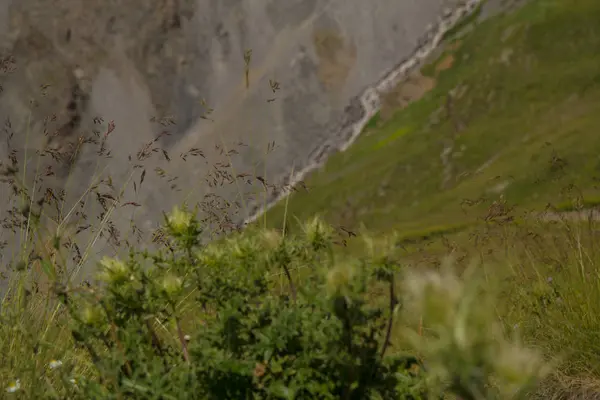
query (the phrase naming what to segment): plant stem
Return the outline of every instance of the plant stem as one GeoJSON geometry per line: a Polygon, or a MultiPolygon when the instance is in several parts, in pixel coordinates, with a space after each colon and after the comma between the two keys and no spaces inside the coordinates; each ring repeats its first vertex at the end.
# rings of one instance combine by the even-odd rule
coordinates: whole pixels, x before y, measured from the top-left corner
{"type": "Polygon", "coordinates": [[[383,358],[387,349],[389,346],[391,339],[391,333],[392,333],[394,309],[397,303],[395,292],[395,284],[394,275],[392,274],[389,281],[389,292],[390,300],[389,304],[390,308],[390,313],[387,326],[386,335],[382,349],[381,348],[380,358],[383,358]]]}

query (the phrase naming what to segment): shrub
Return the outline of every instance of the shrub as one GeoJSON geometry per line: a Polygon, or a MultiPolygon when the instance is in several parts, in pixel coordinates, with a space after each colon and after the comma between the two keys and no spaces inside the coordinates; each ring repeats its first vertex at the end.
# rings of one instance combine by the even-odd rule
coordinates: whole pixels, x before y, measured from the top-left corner
{"type": "Polygon", "coordinates": [[[331,234],[327,227],[316,220],[306,225],[304,235],[297,238],[285,238],[274,232],[247,232],[201,248],[196,239],[201,232],[191,213],[177,209],[166,218],[166,226],[171,238],[168,248],[154,253],[132,253],[128,260],[104,259],[101,264],[102,289],[79,291],[59,288],[58,293],[72,318],[72,334],[75,342],[87,351],[94,365],[93,375],[79,380],[77,393],[84,398],[196,398],[221,399],[260,398],[270,399],[399,398],[420,398],[426,393],[421,374],[410,371],[419,362],[413,357],[394,356],[388,353],[382,338],[389,324],[389,310],[369,304],[367,295],[370,283],[387,277],[362,263],[337,263],[331,251],[331,234]],[[287,277],[287,288],[278,289],[273,278],[280,271],[287,277]],[[306,266],[310,271],[306,278],[293,278],[294,271],[306,266]],[[199,320],[190,322],[190,315],[199,320]]]}
{"type": "Polygon", "coordinates": [[[470,301],[473,297],[462,297],[462,281],[453,275],[409,275],[402,294],[395,288],[400,269],[393,257],[394,240],[380,242],[368,239],[369,256],[364,259],[340,259],[333,250],[333,231],[318,219],[308,222],[299,236],[286,237],[274,231],[250,230],[204,246],[199,243],[201,228],[192,212],[177,208],[165,217],[166,247],[154,252],[131,252],[127,259],[105,258],[100,262],[97,284],[77,287],[57,284],[54,289],[68,317],[68,334],[92,366],[77,377],[78,363],[74,357],[63,357],[53,379],[45,379],[47,398],[218,399],[408,399],[441,398],[441,393],[456,393],[466,400],[520,395],[539,375],[541,363],[534,355],[519,359],[521,349],[489,333],[494,322],[470,301]],[[422,337],[409,330],[405,335],[414,345],[413,350],[425,353],[429,369],[414,355],[403,353],[393,337],[401,312],[406,318],[428,314],[436,335],[422,337]],[[384,302],[372,291],[376,287],[386,288],[384,302]],[[423,290],[434,281],[438,292],[423,290]],[[440,325],[434,318],[442,316],[448,323],[440,325]],[[278,283],[277,276],[285,276],[284,285],[278,283]],[[450,285],[446,291],[442,278],[450,285]],[[460,328],[465,336],[456,336],[460,328]]]}

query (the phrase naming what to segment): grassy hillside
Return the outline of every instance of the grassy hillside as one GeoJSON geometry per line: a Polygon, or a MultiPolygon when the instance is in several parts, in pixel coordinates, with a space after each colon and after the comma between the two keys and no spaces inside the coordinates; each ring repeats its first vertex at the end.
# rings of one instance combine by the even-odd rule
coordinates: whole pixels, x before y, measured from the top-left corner
{"type": "Polygon", "coordinates": [[[436,79],[436,87],[423,98],[385,120],[376,116],[354,146],[330,159],[324,168],[306,180],[309,191],[296,194],[268,213],[268,225],[280,227],[287,207],[287,216],[301,219],[317,213],[332,223],[354,228],[361,224],[380,232],[395,230],[406,232],[458,229],[484,215],[492,203],[502,194],[507,202],[530,208],[542,208],[549,202],[559,206],[580,191],[592,203],[599,193],[596,183],[600,172],[600,2],[594,0],[536,0],[513,13],[484,21],[462,39],[449,39],[446,52],[438,60],[423,68],[423,73],[436,79]]]}
{"type": "MultiPolygon", "coordinates": [[[[269,212],[261,222],[273,227],[289,226],[293,232],[298,222],[318,213],[333,225],[355,230],[362,226],[388,239],[393,231],[402,263],[424,268],[439,266],[440,256],[450,256],[466,265],[475,258],[489,282],[496,282],[502,301],[494,308],[508,333],[516,332],[557,364],[557,371],[538,393],[540,399],[597,398],[600,388],[600,339],[600,271],[598,215],[582,211],[598,204],[600,193],[600,3],[595,0],[533,0],[516,11],[481,22],[465,35],[456,32],[448,38],[443,54],[422,68],[421,75],[435,80],[435,87],[420,99],[391,113],[389,109],[374,118],[353,147],[332,157],[323,168],[306,179],[307,191],[298,191],[269,212]],[[553,212],[537,218],[537,211],[546,211],[551,204],[553,212]]],[[[348,237],[348,251],[360,254],[366,249],[348,237]]]]}
{"type": "MultiPolygon", "coordinates": [[[[0,300],[0,398],[97,399],[435,399],[565,399],[600,398],[600,214],[584,214],[584,209],[599,202],[600,139],[600,3],[596,0],[534,0],[513,13],[485,21],[463,37],[458,29],[449,34],[443,54],[385,98],[385,105],[353,147],[331,158],[325,167],[308,178],[309,191],[296,193],[265,216],[267,226],[281,228],[286,218],[293,234],[253,227],[205,245],[201,235],[213,226],[185,205],[165,215],[153,252],[142,251],[143,246],[120,241],[114,245],[128,251],[129,258],[103,258],[96,270],[98,279],[80,284],[71,273],[91,261],[72,244],[72,233],[58,228],[49,231],[40,221],[44,202],[34,203],[27,187],[14,184],[23,199],[23,207],[14,212],[14,232],[24,238],[20,258],[10,267],[7,293],[0,300]],[[361,232],[342,247],[334,228],[314,216],[319,214],[332,225],[353,229],[364,225],[372,234],[361,232]],[[549,202],[556,206],[552,214],[527,218],[523,211],[543,210],[549,202]],[[405,95],[422,98],[404,106],[405,95]]],[[[116,194],[104,207],[107,213],[132,202],[116,194]]],[[[98,234],[112,234],[110,222],[95,222],[98,234]]],[[[17,182],[16,167],[2,172],[7,179],[17,182]]]]}

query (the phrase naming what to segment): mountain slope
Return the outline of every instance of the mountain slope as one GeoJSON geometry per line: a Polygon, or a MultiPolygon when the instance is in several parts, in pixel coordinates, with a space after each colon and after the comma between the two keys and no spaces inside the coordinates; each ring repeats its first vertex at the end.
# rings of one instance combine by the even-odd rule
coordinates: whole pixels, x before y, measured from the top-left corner
{"type": "Polygon", "coordinates": [[[331,158],[324,168],[306,180],[310,192],[299,191],[267,214],[268,225],[281,226],[284,215],[304,218],[317,212],[332,222],[352,228],[364,223],[368,228],[383,231],[397,229],[406,233],[440,229],[455,230],[488,212],[489,207],[502,196],[506,201],[528,207],[544,207],[548,202],[559,203],[581,193],[592,202],[598,193],[595,182],[600,175],[600,24],[600,3],[593,0],[562,1],[536,0],[512,13],[486,20],[462,37],[449,38],[445,53],[422,71],[429,79],[416,77],[417,81],[436,87],[419,100],[390,116],[383,113],[373,120],[355,145],[331,158]]]}
{"type": "MultiPolygon", "coordinates": [[[[140,207],[116,207],[109,216],[119,231],[130,231],[131,219],[146,232],[151,232],[162,218],[159,212],[185,200],[202,201],[207,193],[216,191],[231,201],[247,190],[261,189],[259,181],[211,187],[215,163],[234,165],[226,172],[266,175],[270,181],[288,173],[293,166],[301,165],[317,147],[336,133],[337,123],[354,97],[412,51],[446,8],[452,9],[457,0],[388,1],[384,0],[261,0],[115,0],[107,1],[56,0],[50,7],[45,0],[0,0],[0,39],[3,61],[0,71],[0,121],[10,120],[11,145],[0,140],[0,158],[4,163],[14,149],[24,175],[46,170],[50,157],[39,160],[34,152],[47,144],[52,150],[66,153],[67,164],[53,170],[54,175],[44,180],[55,192],[65,190],[64,212],[86,197],[86,213],[96,218],[104,213],[94,199],[87,201],[87,190],[101,178],[109,179],[116,191],[125,186],[124,200],[138,203],[140,207]],[[157,148],[144,160],[145,178],[143,186],[137,157],[149,142],[157,148]],[[100,137],[111,157],[98,157],[98,146],[88,146],[86,140],[100,137]],[[180,154],[199,148],[205,156],[182,161],[180,154]],[[264,155],[270,142],[278,145],[265,164],[264,155]],[[169,190],[176,176],[180,192],[169,190]],[[112,120],[115,128],[107,135],[112,120]]],[[[113,251],[99,239],[95,243],[98,251],[113,251]]],[[[0,215],[5,216],[9,201],[2,201],[0,215]]],[[[243,209],[237,219],[248,216],[243,209]]],[[[32,188],[33,175],[27,183],[32,188]]]]}

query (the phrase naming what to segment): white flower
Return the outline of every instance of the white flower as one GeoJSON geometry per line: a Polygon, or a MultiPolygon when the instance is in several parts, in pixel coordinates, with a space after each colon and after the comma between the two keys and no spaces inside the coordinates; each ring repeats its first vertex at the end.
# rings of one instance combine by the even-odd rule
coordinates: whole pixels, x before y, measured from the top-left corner
{"type": "Polygon", "coordinates": [[[184,336],[184,340],[187,342],[189,342],[191,340],[191,336],[187,334],[184,336]]]}
{"type": "Polygon", "coordinates": [[[20,381],[21,380],[17,379],[15,381],[10,383],[6,390],[9,393],[13,393],[21,389],[20,381]]]}
{"type": "Polygon", "coordinates": [[[49,368],[51,369],[55,369],[61,367],[63,363],[59,360],[51,360],[49,364],[49,368]]]}

